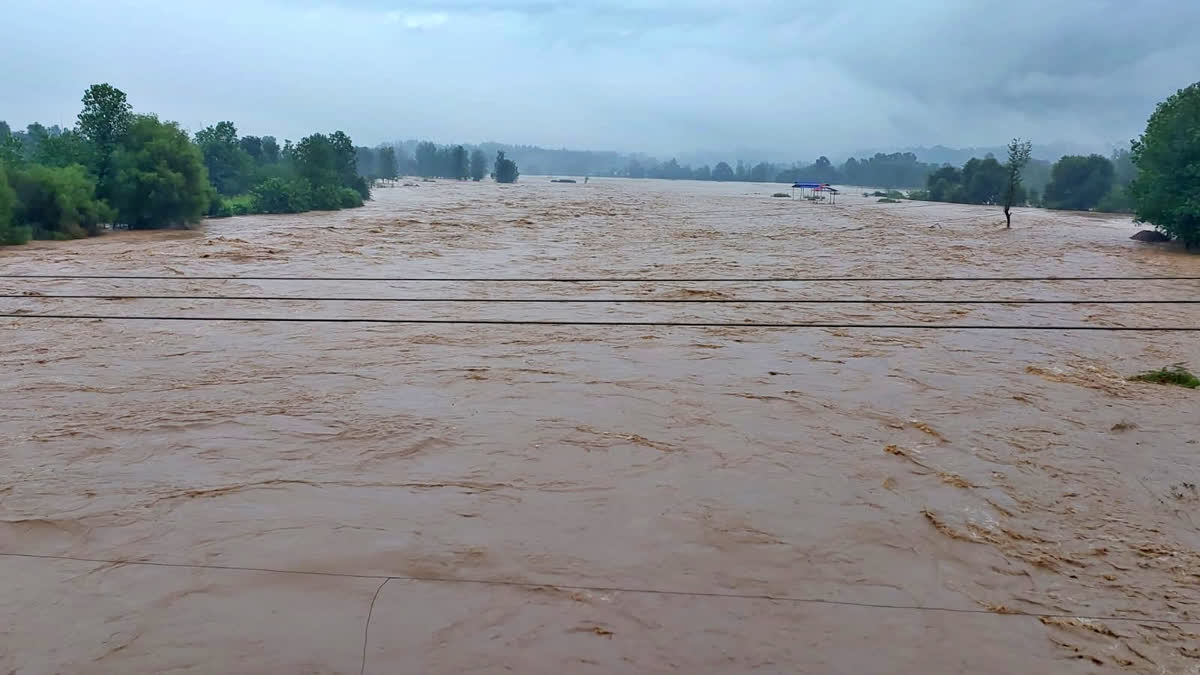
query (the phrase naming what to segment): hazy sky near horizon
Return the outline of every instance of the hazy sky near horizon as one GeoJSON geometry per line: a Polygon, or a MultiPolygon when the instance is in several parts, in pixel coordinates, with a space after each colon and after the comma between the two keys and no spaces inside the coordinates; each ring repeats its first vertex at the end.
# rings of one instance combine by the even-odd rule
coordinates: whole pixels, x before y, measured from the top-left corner
{"type": "Polygon", "coordinates": [[[540,0],[40,0],[5,4],[0,49],[0,118],[19,128],[30,122],[73,124],[86,85],[107,81],[125,90],[138,111],[155,112],[192,130],[229,118],[244,132],[296,139],[315,130],[345,129],[360,145],[413,137],[462,142],[486,141],[645,152],[663,156],[697,150],[765,149],[784,158],[834,155],[860,149],[942,144],[956,146],[1001,145],[1013,136],[1102,147],[1137,135],[1157,101],[1200,78],[1200,1],[1146,0],[1134,3],[1105,0],[844,0],[840,2],[753,0],[598,0],[573,2],[540,0]]]}

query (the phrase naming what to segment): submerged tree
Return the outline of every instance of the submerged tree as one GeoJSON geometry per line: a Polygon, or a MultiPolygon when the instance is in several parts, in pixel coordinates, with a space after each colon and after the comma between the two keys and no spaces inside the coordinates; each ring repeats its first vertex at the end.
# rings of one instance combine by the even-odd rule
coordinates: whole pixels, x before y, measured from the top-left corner
{"type": "Polygon", "coordinates": [[[1016,138],[1011,141],[1008,147],[1008,162],[1006,166],[1008,177],[1004,201],[1004,212],[1006,219],[1006,228],[1011,228],[1011,209],[1017,201],[1021,193],[1021,172],[1030,160],[1032,145],[1030,141],[1026,141],[1016,138]]]}
{"type": "Polygon", "coordinates": [[[468,154],[463,145],[456,145],[450,151],[450,176],[457,180],[465,180],[469,178],[470,172],[468,154]]]}
{"type": "Polygon", "coordinates": [[[482,180],[485,176],[487,172],[487,161],[486,156],[483,151],[477,148],[471,152],[470,159],[470,176],[472,180],[477,182],[482,180]]]}
{"type": "Polygon", "coordinates": [[[394,146],[388,145],[379,149],[378,156],[378,177],[385,180],[395,180],[398,176],[398,169],[395,150],[394,146]]]}
{"type": "Polygon", "coordinates": [[[505,153],[499,150],[494,167],[494,173],[496,182],[501,183],[514,183],[517,181],[519,174],[518,168],[515,162],[505,158],[505,153]]]}

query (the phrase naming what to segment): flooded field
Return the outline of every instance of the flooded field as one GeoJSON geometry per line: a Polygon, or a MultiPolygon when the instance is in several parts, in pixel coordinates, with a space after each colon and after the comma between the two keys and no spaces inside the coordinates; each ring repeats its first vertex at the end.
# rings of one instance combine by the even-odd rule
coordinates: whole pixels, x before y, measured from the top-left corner
{"type": "MultiPolygon", "coordinates": [[[[1200,392],[1128,381],[1128,375],[1181,362],[1200,368],[1197,334],[991,330],[57,320],[0,318],[0,587],[0,673],[223,672],[270,673],[569,673],[1200,672],[1200,392]]],[[[0,312],[143,316],[982,325],[1200,326],[1200,304],[462,303],[448,299],[835,300],[1200,299],[1200,281],[685,282],[661,279],[943,276],[1200,276],[1200,257],[1131,241],[1127,218],[1022,210],[1006,232],[999,209],[843,197],[835,207],[769,197],[775,185],[603,180],[571,185],[532,176],[513,186],[443,182],[384,189],[363,210],[211,221],[199,232],[134,233],[0,250],[0,274],[161,275],[181,279],[0,279],[0,312]],[[313,281],[304,277],[618,277],[661,281],[628,283],[313,281]],[[297,300],[45,298],[57,294],[305,297],[297,300]],[[286,276],[293,280],[195,280],[188,276],[286,276]]]]}

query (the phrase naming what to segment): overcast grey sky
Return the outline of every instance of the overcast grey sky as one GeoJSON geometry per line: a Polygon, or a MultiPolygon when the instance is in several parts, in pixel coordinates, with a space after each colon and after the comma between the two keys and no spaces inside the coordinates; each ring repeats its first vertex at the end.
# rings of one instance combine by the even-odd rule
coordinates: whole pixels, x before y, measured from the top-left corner
{"type": "Polygon", "coordinates": [[[1200,0],[820,0],[439,0],[32,0],[5,3],[0,12],[0,117],[17,127],[32,121],[72,124],[85,86],[105,80],[125,90],[136,109],[178,121],[190,129],[231,118],[242,132],[296,138],[316,130],[345,129],[360,145],[405,138],[469,142],[488,141],[671,154],[698,149],[770,148],[784,157],[808,157],[867,148],[941,144],[960,146],[997,145],[1014,136],[1101,146],[1127,140],[1140,131],[1156,102],[1200,77],[1200,0]]]}

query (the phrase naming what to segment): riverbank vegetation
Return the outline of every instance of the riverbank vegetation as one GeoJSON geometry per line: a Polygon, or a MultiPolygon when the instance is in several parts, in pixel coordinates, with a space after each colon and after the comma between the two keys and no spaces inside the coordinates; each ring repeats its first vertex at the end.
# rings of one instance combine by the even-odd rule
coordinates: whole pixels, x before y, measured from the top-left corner
{"type": "Polygon", "coordinates": [[[70,239],[96,235],[107,227],[150,229],[189,226],[208,216],[329,210],[359,206],[371,196],[367,180],[357,173],[355,146],[345,133],[315,134],[280,146],[274,137],[239,136],[233,122],[221,122],[189,136],[178,124],[135,112],[123,91],[103,83],[87,89],[75,127],[68,129],[34,123],[17,133],[0,121],[0,245],[22,244],[32,239],[70,239]]]}

